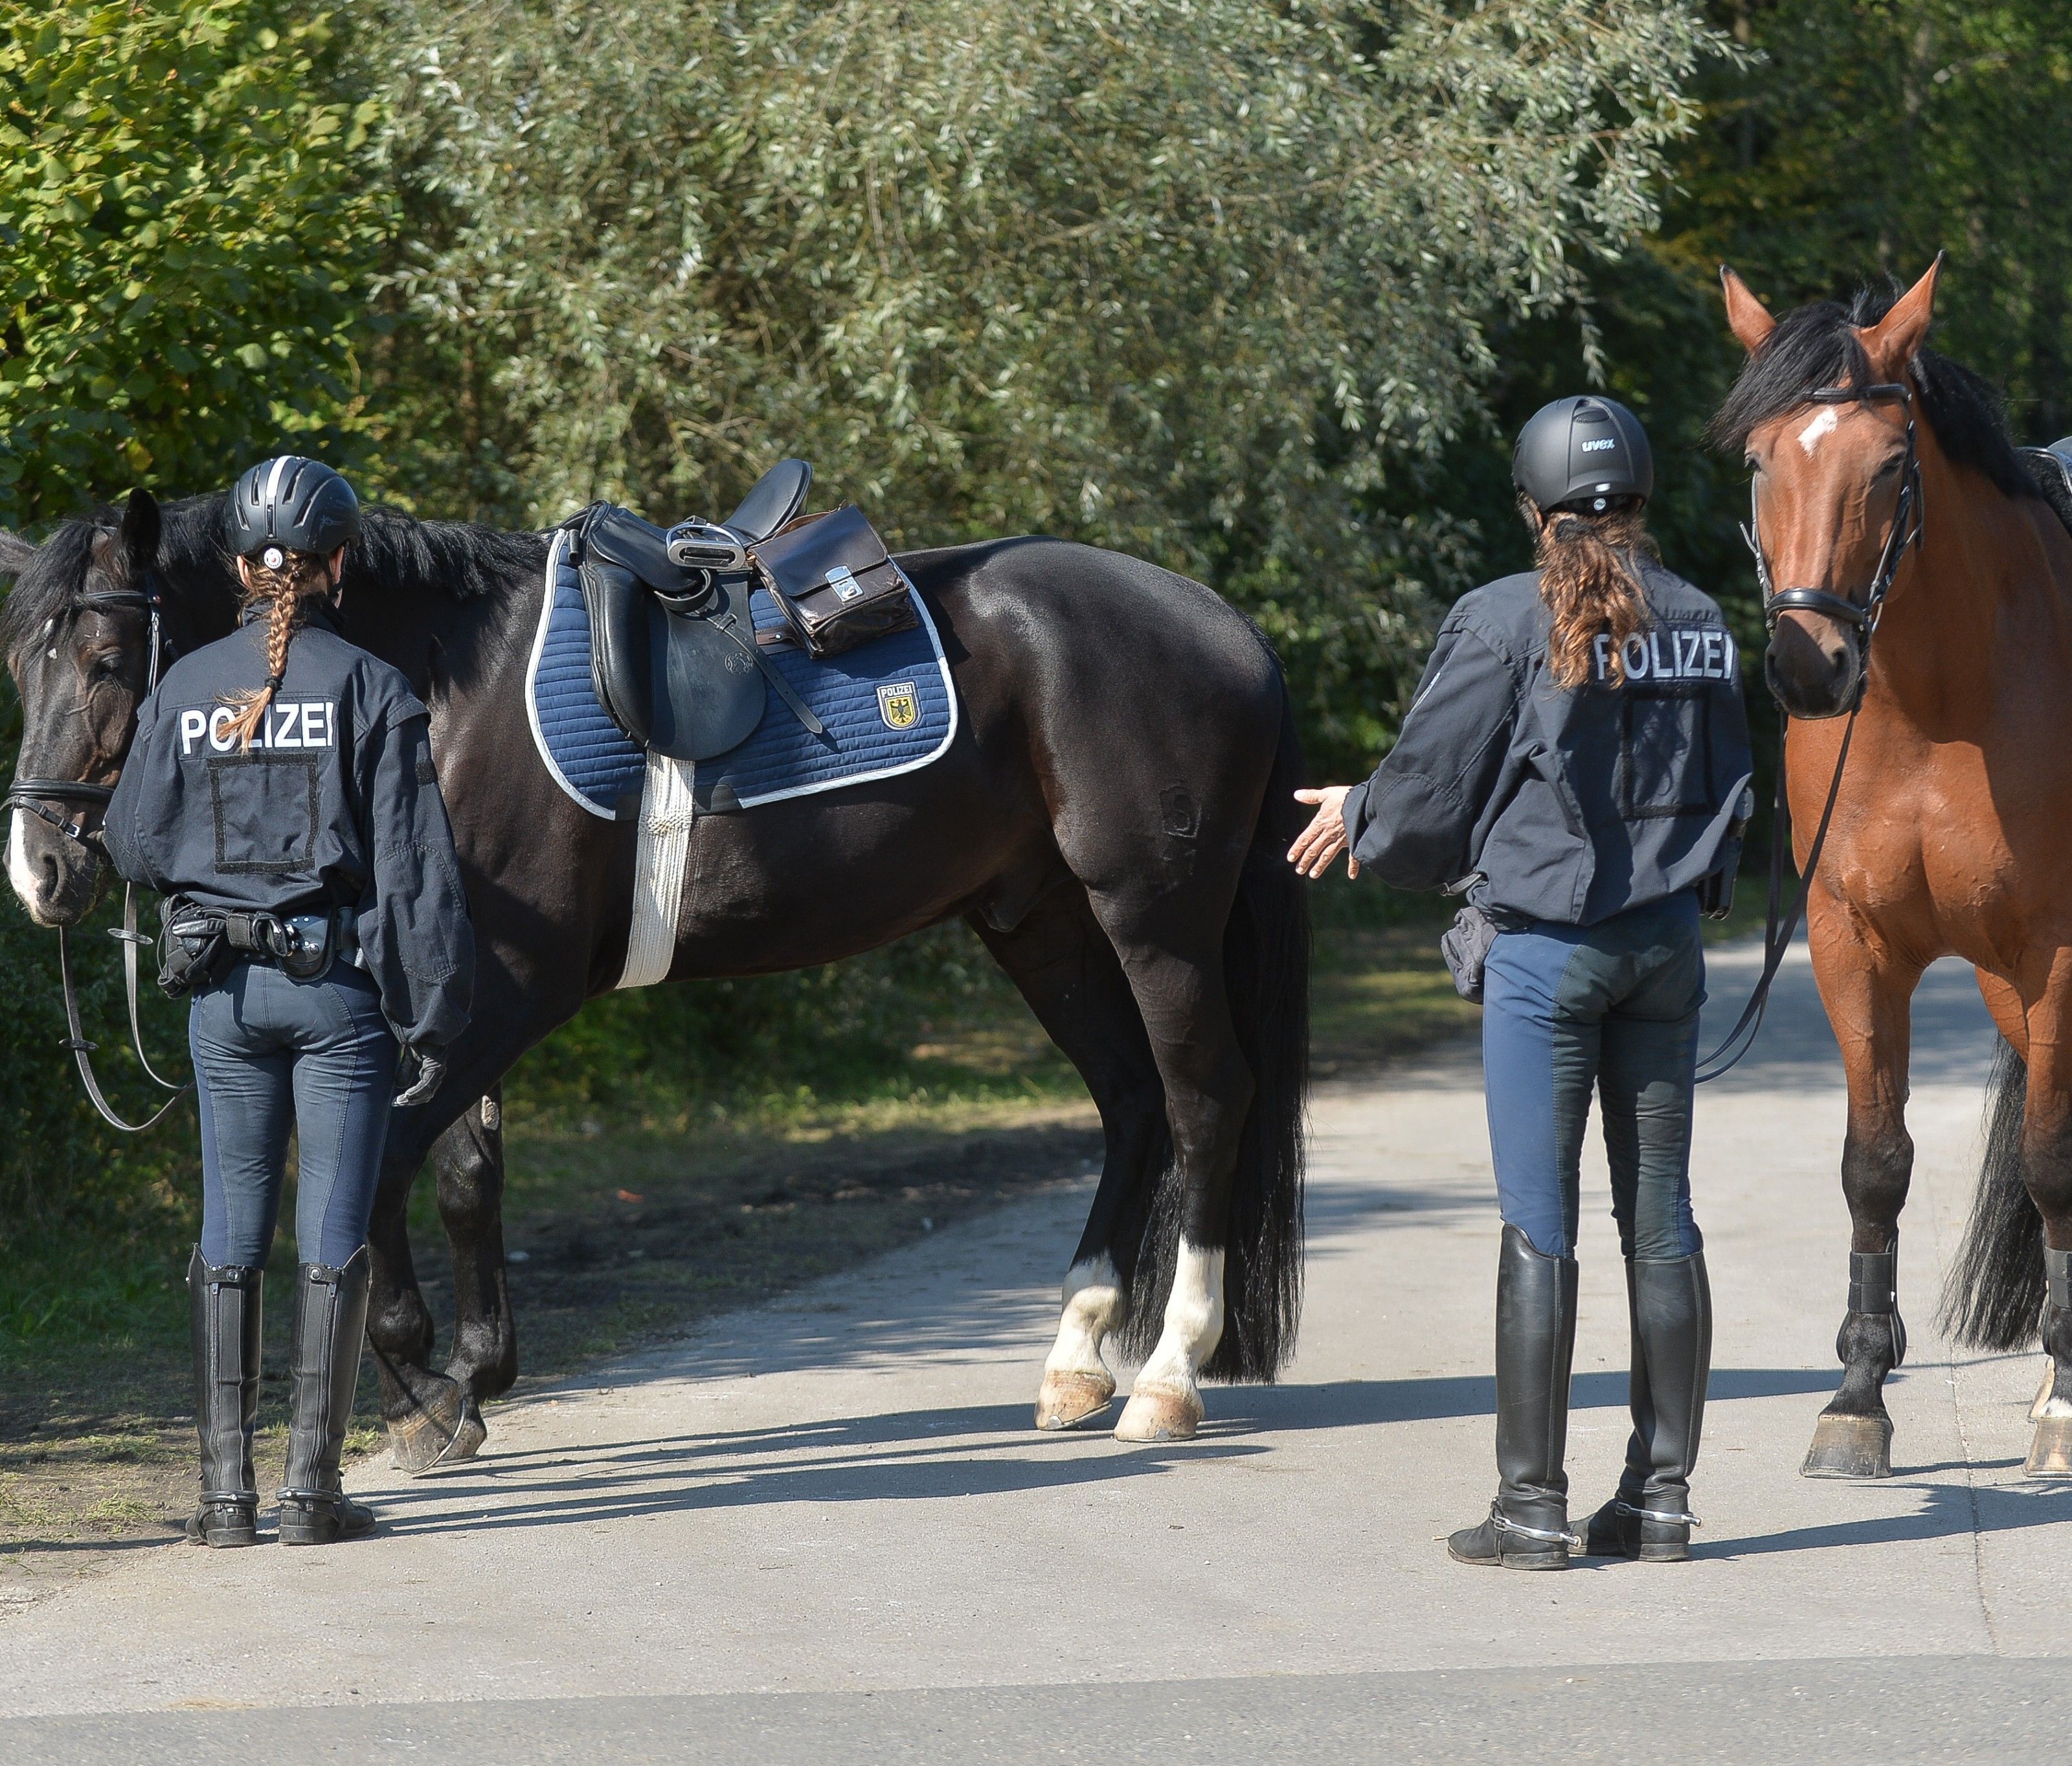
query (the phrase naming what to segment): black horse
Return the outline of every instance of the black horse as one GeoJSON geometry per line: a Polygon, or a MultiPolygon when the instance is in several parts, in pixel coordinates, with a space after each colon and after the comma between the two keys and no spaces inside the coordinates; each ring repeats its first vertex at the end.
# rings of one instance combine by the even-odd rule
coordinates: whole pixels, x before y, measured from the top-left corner
{"type": "MultiPolygon", "coordinates": [[[[1100,1350],[1108,1335],[1145,1361],[1115,1432],[1127,1440],[1190,1437],[1202,1415],[1197,1378],[1271,1379],[1290,1353],[1299,1307],[1309,926],[1301,885],[1281,856],[1298,825],[1299,750],[1279,664],[1256,629],[1204,586],[1129,557],[1047,538],[1023,538],[915,553],[902,560],[944,639],[963,715],[944,756],[909,774],[696,821],[671,979],[751,975],[821,964],[963,916],[1085,1079],[1106,1132],[1104,1170],[1064,1288],[1063,1316],[1036,1407],[1039,1426],[1063,1428],[1104,1414],[1116,1390],[1100,1350]]],[[[434,1107],[395,1116],[372,1233],[374,1291],[369,1324],[397,1462],[413,1472],[474,1454],[484,1439],[479,1401],[508,1389],[517,1369],[501,1241],[500,1080],[524,1052],[619,980],[630,935],[636,828],[584,814],[538,760],[524,700],[529,640],[541,609],[547,539],[372,511],[349,559],[342,602],[349,637],[400,668],[427,704],[480,953],[474,1014],[434,1107]],[[453,1354],[442,1374],[405,1227],[407,1194],[429,1151],[456,1272],[453,1354]]],[[[60,526],[39,548],[0,531],[0,573],[18,579],[0,614],[0,639],[23,706],[23,776],[107,784],[119,774],[147,674],[146,587],[161,599],[167,647],[181,651],[231,631],[236,610],[222,494],[162,506],[145,493],[60,526]]],[[[38,922],[74,924],[96,900],[101,869],[89,845],[18,809],[8,844],[10,880],[38,922]]]]}

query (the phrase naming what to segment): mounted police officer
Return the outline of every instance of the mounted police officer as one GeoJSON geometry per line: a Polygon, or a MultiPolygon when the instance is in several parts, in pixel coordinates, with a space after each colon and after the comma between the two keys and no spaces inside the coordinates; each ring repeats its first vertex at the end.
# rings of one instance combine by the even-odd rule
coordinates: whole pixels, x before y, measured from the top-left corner
{"type": "Polygon", "coordinates": [[[1341,851],[1398,887],[1464,889],[1469,905],[1445,942],[1462,992],[1482,998],[1488,1121],[1503,1227],[1497,1290],[1497,1494],[1486,1521],[1451,1535],[1449,1554],[1463,1563],[1526,1569],[1565,1568],[1571,1548],[1564,1457],[1577,1303],[1579,1160],[1593,1089],[1599,1098],[1630,1303],[1632,1433],[1618,1491],[1589,1524],[1590,1554],[1675,1560],[1688,1557],[1689,1494],[1709,1368],[1712,1312],[1701,1238],[1691,1210],[1688,1164],[1699,1008],[1704,996],[1700,897],[1729,890],[1747,808],[1751,761],[1737,649],[1714,602],[1659,565],[1643,522],[1654,476],[1647,437],[1633,413],[1609,398],[1569,397],[1540,409],[1520,433],[1512,471],[1539,566],[1465,595],[1447,618],[1396,745],[1367,784],[1298,793],[1318,808],[1289,856],[1306,876],[1322,877],[1341,851]]]}
{"type": "Polygon", "coordinates": [[[253,467],[234,489],[230,519],[244,604],[240,630],[175,662],[140,713],[136,737],[106,817],[105,846],[118,872],[165,897],[162,985],[191,995],[190,1038],[197,1080],[204,1169],[203,1232],[189,1271],[202,1489],[188,1534],[214,1547],[255,1543],[257,1498],[251,1454],[260,1366],[262,1277],[282,1190],[289,1130],[298,1130],[298,1268],[290,1367],[290,1433],[279,1510],[282,1543],[323,1543],[367,1532],[375,1517],[342,1494],[339,1461],[355,1393],[368,1302],[368,1230],[391,1109],[423,1103],[439,1083],[442,1050],[467,1021],[474,948],[454,849],[431,757],[428,714],[398,671],[344,640],[335,609],[347,547],[360,536],[360,505],[347,481],[319,462],[286,456],[253,467]]]}

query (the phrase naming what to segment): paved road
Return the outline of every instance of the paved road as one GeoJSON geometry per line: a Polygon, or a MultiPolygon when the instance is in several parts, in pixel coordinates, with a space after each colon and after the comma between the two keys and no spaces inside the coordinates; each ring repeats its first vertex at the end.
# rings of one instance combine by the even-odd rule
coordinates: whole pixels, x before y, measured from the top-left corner
{"type": "MultiPolygon", "coordinates": [[[[1787,973],[1759,1058],[1703,1098],[1696,1183],[1718,1300],[1717,1371],[1696,1504],[1707,1520],[1698,1562],[1516,1577],[1450,1565],[1439,1537],[1482,1511],[1491,1489],[1489,1327],[1495,1241],[1474,1051],[1457,1049],[1318,1099],[1309,1304],[1301,1358],[1280,1388],[1215,1392],[1204,1436],[1190,1447],[1122,1448],[1106,1435],[1038,1436],[1026,1427],[1059,1271],[1085,1201],[1083,1189],[1046,1195],[494,1415],[488,1457],[417,1484],[370,1467],[354,1481],[389,1518],[382,1537],[338,1549],[216,1554],[155,1546],[0,1624],[0,1759],[344,1758],[380,1750],[442,1760],[804,1759],[1474,1759],[1552,1750],[1576,1757],[1980,1759],[2061,1739],[2072,1493],[2019,1478],[2035,1360],[1951,1355],[1933,1328],[1933,1299],[1970,1198],[1990,1032],[1964,971],[1931,972],[1917,1016],[1917,1177],[1901,1264],[1914,1358],[1891,1387],[1897,1476],[1877,1486],[1800,1481],[1794,1469],[1834,1374],[1831,1345],[1847,1281],[1838,1066],[1802,961],[1787,973]]],[[[1581,1509],[1611,1486],[1626,1434],[1623,1288],[1600,1168],[1591,1174],[1570,1464],[1581,1509]]],[[[1716,960],[1714,989],[1730,1013],[1753,971],[1743,952],[1716,960]]]]}

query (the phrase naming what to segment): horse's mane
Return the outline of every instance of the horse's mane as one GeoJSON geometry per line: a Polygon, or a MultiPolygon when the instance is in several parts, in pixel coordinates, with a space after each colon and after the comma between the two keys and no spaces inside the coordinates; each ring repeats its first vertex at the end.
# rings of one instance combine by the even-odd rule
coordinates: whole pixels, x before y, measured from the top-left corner
{"type": "MultiPolygon", "coordinates": [[[[1832,300],[1813,302],[1787,314],[1748,361],[1707,430],[1708,440],[1721,448],[1741,449],[1754,428],[1806,405],[1812,391],[1826,385],[1872,384],[1871,363],[1854,331],[1882,319],[1898,297],[1897,285],[1860,290],[1848,305],[1832,300]]],[[[1988,383],[1964,366],[1925,347],[1917,353],[1911,370],[1919,411],[1951,463],[1979,471],[2010,498],[2035,497],[2041,495],[2013,450],[2000,395],[1988,383]]]]}
{"type": "MultiPolygon", "coordinates": [[[[537,533],[502,532],[460,523],[425,521],[377,503],[364,507],[361,536],[347,554],[346,587],[404,598],[440,596],[460,602],[493,594],[544,569],[546,540],[537,533]]],[[[120,526],[121,511],[105,504],[62,523],[43,543],[0,607],[0,648],[11,653],[47,619],[67,610],[84,587],[94,540],[120,526]]],[[[224,520],[230,494],[223,491],[161,504],[160,568],[176,585],[228,581],[232,567],[224,520]]]]}

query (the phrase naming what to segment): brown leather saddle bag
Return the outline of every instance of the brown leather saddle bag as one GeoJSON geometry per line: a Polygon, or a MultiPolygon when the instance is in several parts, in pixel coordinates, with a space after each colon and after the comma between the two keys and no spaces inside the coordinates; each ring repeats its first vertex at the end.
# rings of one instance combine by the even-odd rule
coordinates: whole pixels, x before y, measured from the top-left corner
{"type": "Polygon", "coordinates": [[[796,641],[817,660],[836,656],[876,638],[919,626],[911,584],[861,511],[853,504],[799,519],[748,549],[761,582],[771,591],[796,641]]]}

